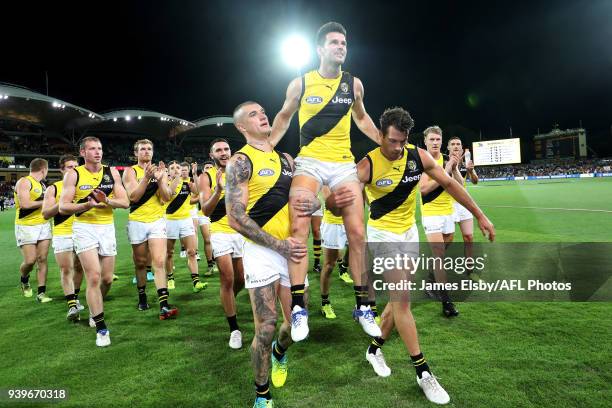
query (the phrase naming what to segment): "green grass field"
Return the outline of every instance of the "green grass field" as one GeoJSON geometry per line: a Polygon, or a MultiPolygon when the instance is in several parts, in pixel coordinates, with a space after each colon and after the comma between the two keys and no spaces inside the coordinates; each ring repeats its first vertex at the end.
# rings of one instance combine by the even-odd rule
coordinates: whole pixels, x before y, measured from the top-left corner
{"type": "MultiPolygon", "coordinates": [[[[95,334],[85,320],[76,325],[65,322],[65,304],[53,255],[49,255],[48,293],[55,301],[42,305],[21,296],[18,288],[20,255],[13,236],[14,211],[0,213],[0,271],[0,345],[4,353],[4,363],[0,365],[0,388],[60,388],[68,390],[69,399],[56,405],[68,407],[251,407],[253,391],[248,345],[254,333],[247,292],[238,295],[238,318],[245,346],[237,352],[227,348],[228,329],[218,298],[218,275],[208,279],[210,288],[199,294],[192,294],[186,265],[177,261],[177,287],[169,299],[181,309],[178,320],[158,321],[156,309],[145,312],[136,311],[136,289],[131,283],[133,268],[125,230],[126,212],[116,212],[119,251],[116,272],[121,277],[114,285],[105,304],[105,313],[112,336],[112,346],[101,350],[94,345],[95,334]]],[[[608,407],[612,398],[612,324],[610,303],[476,302],[458,303],[461,315],[452,321],[442,317],[438,303],[424,302],[413,304],[421,346],[435,374],[451,396],[451,407],[608,407]]],[[[288,380],[284,388],[271,390],[277,407],[432,407],[418,388],[406,349],[396,334],[383,346],[392,375],[385,379],[377,377],[363,356],[369,340],[350,317],[353,303],[352,287],[342,284],[335,273],[330,296],[339,318],[328,322],[319,315],[319,286],[316,277],[311,275],[311,333],[308,340],[292,346],[288,353],[290,363],[288,380]]],[[[554,182],[488,182],[469,189],[496,226],[499,242],[612,242],[612,178],[554,182]]],[[[44,403],[16,403],[3,399],[0,406],[50,406],[44,403]]],[[[148,284],[149,299],[155,298],[154,284],[148,284]]]]}

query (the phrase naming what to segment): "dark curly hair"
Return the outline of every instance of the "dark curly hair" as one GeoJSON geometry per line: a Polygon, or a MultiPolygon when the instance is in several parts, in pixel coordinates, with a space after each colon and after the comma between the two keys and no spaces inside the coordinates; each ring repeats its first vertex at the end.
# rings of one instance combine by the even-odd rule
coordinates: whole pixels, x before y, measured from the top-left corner
{"type": "Polygon", "coordinates": [[[414,126],[414,121],[410,115],[408,111],[400,107],[395,107],[391,108],[388,108],[384,111],[379,120],[381,129],[383,136],[387,135],[389,127],[392,126],[396,128],[399,131],[408,135],[410,131],[414,126]]]}

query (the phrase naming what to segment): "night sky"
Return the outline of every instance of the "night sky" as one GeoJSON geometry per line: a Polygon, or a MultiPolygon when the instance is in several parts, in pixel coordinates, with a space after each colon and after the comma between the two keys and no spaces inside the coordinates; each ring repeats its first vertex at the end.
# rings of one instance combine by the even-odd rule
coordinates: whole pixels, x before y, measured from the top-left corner
{"type": "MultiPolygon", "coordinates": [[[[49,75],[49,95],[100,112],[129,107],[146,108],[190,120],[218,114],[230,114],[234,106],[247,99],[259,100],[272,118],[283,103],[286,87],[296,71],[283,64],[279,51],[282,38],[296,32],[313,40],[319,25],[331,20],[343,23],[348,31],[348,58],[343,68],[363,80],[366,108],[376,122],[385,107],[399,105],[409,110],[415,119],[417,132],[434,123],[467,139],[492,139],[508,137],[510,125],[514,136],[528,143],[537,131],[548,132],[556,122],[562,129],[578,127],[581,122],[588,132],[587,142],[600,156],[612,154],[612,2],[604,0],[579,1],[475,2],[458,0],[427,2],[372,2],[350,1],[230,1],[98,2],[52,2],[24,4],[11,10],[3,4],[0,81],[26,86],[45,93],[45,70],[49,75]]],[[[314,68],[319,64],[313,50],[310,65],[303,70],[314,68]]]]}

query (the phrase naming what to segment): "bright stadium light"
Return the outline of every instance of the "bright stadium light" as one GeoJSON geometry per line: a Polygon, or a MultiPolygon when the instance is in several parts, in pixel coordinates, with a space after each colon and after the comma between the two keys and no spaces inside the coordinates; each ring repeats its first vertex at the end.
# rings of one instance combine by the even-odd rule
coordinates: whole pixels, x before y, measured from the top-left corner
{"type": "Polygon", "coordinates": [[[114,119],[113,117],[113,121],[116,122],[117,120],[116,116],[114,119]]]}
{"type": "Polygon", "coordinates": [[[126,121],[130,121],[131,119],[131,118],[128,114],[125,118],[126,121]]]}
{"type": "Polygon", "coordinates": [[[310,44],[303,36],[293,35],[284,41],[281,47],[283,59],[287,65],[298,69],[307,64],[310,58],[310,44]]]}
{"type": "Polygon", "coordinates": [[[142,116],[138,116],[138,120],[141,120],[142,118],[142,116]]]}

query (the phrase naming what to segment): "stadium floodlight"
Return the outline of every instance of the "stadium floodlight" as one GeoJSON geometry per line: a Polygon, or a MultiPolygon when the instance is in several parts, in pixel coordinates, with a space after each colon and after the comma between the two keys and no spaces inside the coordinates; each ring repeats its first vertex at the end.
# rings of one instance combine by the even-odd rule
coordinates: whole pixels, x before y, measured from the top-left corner
{"type": "Polygon", "coordinates": [[[113,117],[113,121],[116,122],[117,120],[116,116],[114,119],[113,117]]]}
{"type": "Polygon", "coordinates": [[[141,120],[142,118],[142,116],[138,116],[138,120],[141,120]]]}
{"type": "Polygon", "coordinates": [[[286,64],[294,68],[299,69],[309,62],[311,51],[309,42],[304,37],[297,35],[292,35],[284,41],[281,48],[283,59],[286,64]]]}
{"type": "Polygon", "coordinates": [[[126,117],[125,115],[125,120],[128,121],[132,120],[131,119],[131,118],[128,114],[126,117]]]}

